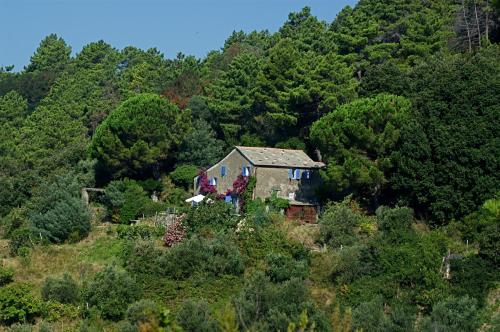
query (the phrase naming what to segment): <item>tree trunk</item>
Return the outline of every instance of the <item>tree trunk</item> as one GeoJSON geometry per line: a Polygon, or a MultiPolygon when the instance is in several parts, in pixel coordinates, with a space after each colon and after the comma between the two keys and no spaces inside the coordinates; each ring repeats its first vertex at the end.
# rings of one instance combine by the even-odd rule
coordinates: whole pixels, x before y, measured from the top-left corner
{"type": "Polygon", "coordinates": [[[479,19],[478,15],[477,10],[476,0],[473,0],[474,7],[474,11],[475,15],[477,29],[478,39],[478,47],[481,48],[481,33],[479,19]]]}
{"type": "Polygon", "coordinates": [[[472,45],[470,31],[466,13],[465,4],[465,0],[462,0],[462,6],[464,21],[467,33],[468,43],[469,53],[473,52],[472,51],[472,45]]]}

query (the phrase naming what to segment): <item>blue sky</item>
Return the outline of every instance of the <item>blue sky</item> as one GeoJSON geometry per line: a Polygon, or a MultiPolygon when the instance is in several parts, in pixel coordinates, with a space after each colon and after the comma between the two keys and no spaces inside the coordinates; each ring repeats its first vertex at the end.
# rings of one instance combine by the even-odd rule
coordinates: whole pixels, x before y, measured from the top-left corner
{"type": "Polygon", "coordinates": [[[74,53],[79,51],[85,44],[102,39],[119,49],[131,45],[145,49],[155,46],[169,58],[173,57],[179,52],[203,57],[211,50],[220,48],[225,40],[233,30],[249,31],[267,29],[274,33],[287,18],[289,12],[300,10],[303,6],[310,6],[313,14],[330,23],[345,5],[355,5],[355,0],[183,0],[0,0],[0,66],[15,65],[16,71],[20,70],[26,65],[42,38],[51,33],[55,33],[64,38],[72,48],[74,53]]]}

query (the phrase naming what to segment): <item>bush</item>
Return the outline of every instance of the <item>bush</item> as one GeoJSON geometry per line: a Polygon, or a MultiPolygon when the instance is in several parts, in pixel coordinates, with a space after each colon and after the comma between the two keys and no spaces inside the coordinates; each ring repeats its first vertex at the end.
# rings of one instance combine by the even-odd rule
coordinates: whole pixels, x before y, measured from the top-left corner
{"type": "Polygon", "coordinates": [[[157,238],[163,235],[163,227],[153,227],[153,226],[138,224],[140,225],[118,225],[117,230],[116,228],[118,238],[123,239],[131,240],[140,239],[152,239],[157,238]]]}
{"type": "Polygon", "coordinates": [[[434,306],[430,317],[426,318],[422,324],[421,331],[464,331],[475,331],[479,324],[477,317],[477,301],[474,299],[467,296],[458,298],[450,297],[438,303],[434,306]]]}
{"type": "Polygon", "coordinates": [[[40,233],[52,242],[60,243],[69,239],[78,240],[87,236],[91,228],[90,219],[90,215],[80,196],[80,185],[70,176],[57,178],[55,182],[50,184],[42,185],[40,191],[36,193],[30,204],[29,221],[33,228],[36,234],[40,233]]]}
{"type": "Polygon", "coordinates": [[[13,324],[8,330],[8,332],[34,332],[35,330],[33,325],[27,324],[13,324]]]}
{"type": "Polygon", "coordinates": [[[140,293],[140,288],[132,277],[127,272],[117,271],[115,268],[107,266],[104,270],[97,272],[87,284],[84,290],[83,295],[84,300],[88,303],[90,307],[94,307],[99,310],[103,318],[114,320],[120,320],[126,312],[129,303],[136,301],[139,297],[140,293]]]}
{"type": "Polygon", "coordinates": [[[226,230],[235,227],[237,220],[234,215],[234,210],[231,204],[228,204],[223,201],[216,200],[214,203],[205,203],[203,202],[195,207],[191,208],[188,213],[185,224],[188,228],[188,231],[192,233],[204,228],[208,228],[214,231],[226,230]]]}
{"type": "Polygon", "coordinates": [[[75,320],[79,318],[81,312],[80,308],[76,305],[72,304],[63,304],[59,302],[53,301],[48,301],[43,304],[42,309],[42,318],[47,321],[52,322],[63,320],[75,320]]]}
{"type": "Polygon", "coordinates": [[[219,236],[213,239],[206,239],[195,236],[174,246],[167,251],[164,255],[160,256],[159,263],[161,271],[172,278],[179,279],[188,277],[196,272],[203,272],[215,276],[228,274],[239,275],[243,272],[244,266],[242,258],[238,249],[227,237],[219,236]]]}
{"type": "Polygon", "coordinates": [[[173,246],[167,250],[162,250],[155,247],[154,243],[148,242],[140,242],[136,243],[129,256],[126,265],[128,270],[137,273],[150,274],[178,279],[182,279],[187,278],[198,272],[207,274],[212,276],[229,275],[239,275],[243,272],[244,268],[243,260],[237,247],[233,244],[231,240],[225,236],[218,236],[212,239],[207,239],[195,236],[191,238],[173,246]]]}
{"type": "Polygon", "coordinates": [[[333,248],[339,248],[341,245],[346,246],[353,244],[358,240],[357,231],[363,220],[363,216],[359,211],[355,210],[356,206],[352,207],[349,200],[342,201],[344,202],[329,204],[326,208],[318,223],[320,227],[321,241],[333,248]]]}
{"type": "Polygon", "coordinates": [[[478,236],[479,240],[479,256],[492,264],[492,266],[500,266],[500,222],[497,221],[495,224],[488,225],[478,236]]]}
{"type": "Polygon", "coordinates": [[[451,260],[451,271],[452,277],[450,281],[452,286],[452,291],[455,296],[467,296],[477,298],[480,306],[484,304],[490,290],[494,285],[494,281],[498,278],[496,274],[498,273],[497,269],[489,264],[487,261],[476,255],[471,255],[458,260],[451,260]]]}
{"type": "Polygon", "coordinates": [[[24,226],[27,226],[27,217],[26,212],[27,212],[25,208],[13,208],[6,216],[0,219],[0,223],[3,235],[6,237],[11,237],[12,232],[24,226]]]}
{"type": "Polygon", "coordinates": [[[22,227],[12,232],[9,244],[10,252],[13,255],[17,255],[21,248],[31,247],[38,242],[38,237],[33,236],[33,232],[27,227],[22,227]]]}
{"type": "Polygon", "coordinates": [[[267,265],[266,274],[272,281],[277,282],[281,282],[293,278],[297,278],[301,279],[305,278],[308,274],[308,263],[303,260],[296,260],[291,257],[290,256],[278,253],[271,253],[266,256],[265,260],[267,265]]]}
{"type": "Polygon", "coordinates": [[[391,238],[395,240],[403,238],[401,236],[411,230],[411,226],[413,221],[413,210],[409,208],[405,207],[390,208],[382,206],[377,209],[376,213],[377,217],[379,230],[384,233],[384,235],[391,238]]]}
{"type": "Polygon", "coordinates": [[[124,180],[111,181],[105,189],[106,197],[105,203],[108,210],[108,214],[111,218],[113,222],[118,222],[123,224],[127,224],[138,217],[143,213],[145,207],[150,201],[145,190],[135,181],[126,179],[124,180]]]}
{"type": "Polygon", "coordinates": [[[354,330],[382,332],[389,331],[412,331],[415,319],[415,313],[408,307],[396,304],[389,308],[385,307],[382,297],[376,297],[371,301],[362,303],[353,310],[353,324],[354,330]]]}
{"type": "Polygon", "coordinates": [[[311,325],[315,325],[317,330],[321,331],[330,330],[329,324],[324,315],[312,302],[308,291],[302,280],[296,279],[292,279],[277,285],[270,282],[270,279],[261,272],[257,272],[250,277],[246,282],[244,287],[238,296],[234,300],[239,325],[242,330],[275,331],[283,331],[287,330],[289,323],[294,321],[303,311],[307,311],[311,325]]]}
{"type": "Polygon", "coordinates": [[[147,325],[151,330],[155,331],[159,329],[160,325],[161,317],[162,313],[159,308],[154,301],[150,300],[141,300],[131,304],[128,308],[126,315],[128,321],[133,325],[137,327],[143,326],[147,325]]]}
{"type": "Polygon", "coordinates": [[[177,316],[177,320],[180,326],[184,331],[189,332],[214,332],[219,331],[218,325],[216,321],[213,317],[208,307],[208,303],[204,300],[198,301],[189,300],[184,302],[177,316]]]}
{"type": "Polygon", "coordinates": [[[162,190],[159,197],[161,201],[165,202],[167,204],[175,206],[185,206],[185,200],[191,196],[185,189],[177,187],[173,182],[171,178],[167,176],[162,176],[162,190]]]}
{"type": "Polygon", "coordinates": [[[46,279],[42,287],[41,291],[42,297],[45,301],[54,300],[64,304],[75,303],[79,302],[80,294],[80,290],[78,285],[69,274],[64,274],[62,278],[54,278],[50,277],[46,279]]]}
{"type": "Polygon", "coordinates": [[[12,269],[8,268],[0,267],[0,286],[4,286],[12,282],[13,280],[14,273],[12,269]]]}
{"type": "Polygon", "coordinates": [[[354,245],[337,252],[336,255],[337,261],[333,264],[332,277],[339,285],[350,283],[364,276],[371,275],[376,275],[380,270],[377,254],[377,249],[372,246],[366,245],[354,245]]]}
{"type": "Polygon", "coordinates": [[[41,313],[41,301],[33,296],[31,292],[31,286],[27,284],[12,284],[0,288],[0,323],[8,325],[19,322],[31,322],[41,313]]]}
{"type": "Polygon", "coordinates": [[[130,244],[130,251],[127,256],[125,260],[126,261],[125,266],[127,270],[134,273],[138,273],[160,275],[164,273],[158,265],[158,261],[162,258],[160,258],[164,253],[158,249],[152,241],[137,241],[133,244],[130,244]]]}
{"type": "Polygon", "coordinates": [[[173,182],[178,186],[182,187],[187,190],[192,188],[194,179],[198,174],[198,167],[191,165],[180,165],[172,172],[169,175],[173,182]]]}

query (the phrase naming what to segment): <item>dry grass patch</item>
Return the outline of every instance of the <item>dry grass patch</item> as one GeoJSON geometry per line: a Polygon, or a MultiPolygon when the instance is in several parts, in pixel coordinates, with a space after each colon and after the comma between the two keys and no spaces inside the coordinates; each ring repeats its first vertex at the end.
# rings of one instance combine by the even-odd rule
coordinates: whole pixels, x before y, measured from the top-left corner
{"type": "MultiPolygon", "coordinates": [[[[100,255],[92,255],[96,243],[117,241],[107,236],[107,227],[98,226],[94,228],[87,238],[78,243],[70,244],[39,246],[32,249],[27,257],[9,257],[3,252],[7,249],[2,249],[3,261],[4,266],[14,268],[14,281],[32,283],[36,288],[40,287],[47,276],[69,273],[77,280],[81,280],[87,276],[94,273],[107,263],[107,259],[100,259],[100,255]]],[[[104,248],[102,251],[107,252],[104,248]]]]}

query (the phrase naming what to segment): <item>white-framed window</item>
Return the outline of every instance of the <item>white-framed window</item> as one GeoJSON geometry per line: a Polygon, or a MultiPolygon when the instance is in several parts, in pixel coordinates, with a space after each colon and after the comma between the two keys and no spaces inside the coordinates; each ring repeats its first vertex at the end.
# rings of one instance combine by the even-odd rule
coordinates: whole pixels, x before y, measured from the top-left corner
{"type": "Polygon", "coordinates": [[[289,179],[294,180],[300,180],[301,178],[301,173],[302,173],[300,169],[292,169],[292,168],[288,170],[288,175],[289,179]]]}
{"type": "Polygon", "coordinates": [[[211,177],[209,180],[209,184],[213,186],[217,186],[217,178],[215,177],[211,177]]]}
{"type": "Polygon", "coordinates": [[[251,172],[250,166],[244,165],[242,167],[242,175],[246,177],[250,176],[250,172],[251,172]]]}

